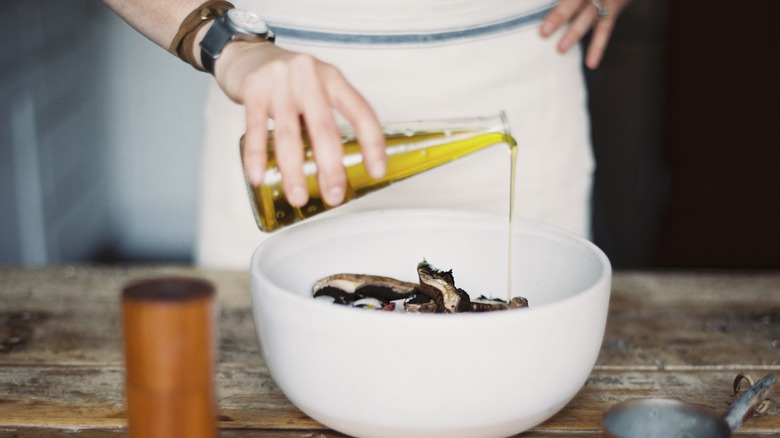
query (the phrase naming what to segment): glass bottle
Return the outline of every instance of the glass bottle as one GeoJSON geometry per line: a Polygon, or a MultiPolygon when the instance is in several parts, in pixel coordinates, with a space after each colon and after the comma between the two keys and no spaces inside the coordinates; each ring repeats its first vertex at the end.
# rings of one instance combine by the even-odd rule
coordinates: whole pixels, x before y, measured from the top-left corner
{"type": "MultiPolygon", "coordinates": [[[[382,126],[386,140],[387,168],[385,176],[380,179],[371,178],[364,166],[361,151],[352,128],[348,126],[340,127],[344,151],[343,163],[347,173],[348,180],[344,203],[371,193],[391,184],[490,146],[503,143],[513,148],[517,145],[510,135],[506,115],[502,112],[493,116],[439,120],[387,123],[382,126]]],[[[317,180],[317,172],[309,142],[304,129],[303,135],[305,154],[304,173],[307,179],[309,202],[301,207],[293,207],[287,202],[282,184],[282,177],[275,161],[273,135],[269,132],[268,145],[268,163],[263,183],[259,186],[247,185],[252,208],[260,230],[270,232],[308,218],[335,207],[327,205],[322,199],[317,180]]],[[[241,147],[245,138],[241,137],[241,147]]]]}

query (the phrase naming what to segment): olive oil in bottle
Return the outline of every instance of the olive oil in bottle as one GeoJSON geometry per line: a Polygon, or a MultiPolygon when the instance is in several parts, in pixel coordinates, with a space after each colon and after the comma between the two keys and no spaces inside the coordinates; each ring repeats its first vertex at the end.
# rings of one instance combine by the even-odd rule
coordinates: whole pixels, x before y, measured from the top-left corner
{"type": "MultiPolygon", "coordinates": [[[[515,141],[509,134],[508,125],[503,112],[496,116],[488,117],[387,124],[383,126],[386,140],[386,149],[388,158],[386,175],[380,179],[371,178],[364,166],[360,147],[352,130],[346,127],[341,130],[344,147],[343,163],[347,173],[348,183],[344,202],[364,196],[396,182],[490,146],[504,143],[514,151],[515,141]]],[[[309,142],[304,130],[305,159],[304,170],[308,186],[309,202],[301,208],[291,206],[286,200],[281,177],[273,152],[273,138],[269,133],[268,146],[269,159],[263,184],[255,187],[248,185],[250,199],[258,226],[264,231],[273,231],[313,216],[332,208],[322,200],[317,180],[317,172],[309,142]]]]}

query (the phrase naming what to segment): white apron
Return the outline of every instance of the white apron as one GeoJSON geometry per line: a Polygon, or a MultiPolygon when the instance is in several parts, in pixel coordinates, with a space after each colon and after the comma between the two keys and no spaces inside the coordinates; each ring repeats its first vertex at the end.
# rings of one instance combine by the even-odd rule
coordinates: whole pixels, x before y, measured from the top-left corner
{"type": "MultiPolygon", "coordinates": [[[[539,36],[540,21],[555,4],[547,0],[336,0],[325,2],[313,0],[257,0],[236,4],[259,14],[277,33],[277,46],[308,53],[335,65],[374,108],[381,122],[492,115],[505,110],[519,149],[515,197],[517,216],[564,228],[586,237],[590,236],[590,196],[594,164],[591,150],[586,95],[578,46],[563,56],[554,49],[560,34],[544,39],[539,36]]],[[[233,104],[213,85],[207,103],[201,215],[195,263],[207,267],[245,269],[253,251],[268,235],[259,231],[250,208],[237,144],[245,129],[243,106],[233,104]]],[[[444,208],[508,214],[509,184],[509,156],[507,148],[498,145],[409,179],[318,216],[324,217],[371,209],[408,208],[444,208]]]]}

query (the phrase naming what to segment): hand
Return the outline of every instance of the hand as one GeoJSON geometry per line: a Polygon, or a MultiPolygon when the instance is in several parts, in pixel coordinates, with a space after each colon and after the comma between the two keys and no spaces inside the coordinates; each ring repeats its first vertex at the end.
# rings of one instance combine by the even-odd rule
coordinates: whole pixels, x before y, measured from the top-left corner
{"type": "Polygon", "coordinates": [[[542,23],[540,31],[543,37],[548,37],[558,30],[563,24],[569,23],[569,27],[557,45],[558,50],[563,53],[575,44],[593,27],[593,35],[585,57],[585,64],[592,69],[597,68],[600,63],[617,19],[621,12],[628,4],[630,0],[604,0],[600,2],[609,13],[604,17],[599,17],[598,8],[589,0],[561,0],[559,4],[546,16],[542,23]]]}
{"type": "Polygon", "coordinates": [[[343,201],[347,182],[346,173],[342,163],[343,149],[333,110],[339,111],[354,128],[364,156],[364,162],[370,175],[376,179],[384,176],[386,161],[384,138],[377,117],[368,103],[347,81],[335,67],[307,55],[286,50],[267,42],[247,42],[238,41],[228,44],[215,65],[215,77],[229,98],[245,106],[246,126],[243,155],[244,171],[251,185],[258,185],[262,183],[267,162],[267,119],[274,119],[275,152],[287,200],[291,205],[300,207],[308,202],[307,184],[302,168],[304,157],[301,123],[306,125],[318,170],[318,181],[323,201],[330,205],[338,205],[343,201]]]}

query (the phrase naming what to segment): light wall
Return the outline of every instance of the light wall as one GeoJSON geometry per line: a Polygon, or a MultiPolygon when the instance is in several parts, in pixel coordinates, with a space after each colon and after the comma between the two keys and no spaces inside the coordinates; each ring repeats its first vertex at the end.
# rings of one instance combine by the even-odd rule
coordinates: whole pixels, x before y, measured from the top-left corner
{"type": "Polygon", "coordinates": [[[112,218],[119,255],[124,258],[157,259],[190,259],[197,227],[199,180],[204,101],[210,77],[200,73],[143,37],[114,15],[109,13],[104,15],[110,31],[110,51],[107,55],[110,108],[107,124],[110,143],[109,166],[115,170],[111,177],[114,196],[111,203],[112,218]]]}
{"type": "Polygon", "coordinates": [[[10,3],[0,17],[0,138],[0,264],[33,265],[83,262],[106,256],[125,259],[188,261],[191,255],[196,228],[202,109],[209,77],[195,71],[136,33],[98,1],[65,0],[56,2],[36,1],[10,3]]]}

